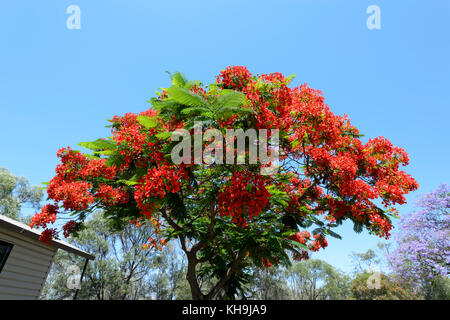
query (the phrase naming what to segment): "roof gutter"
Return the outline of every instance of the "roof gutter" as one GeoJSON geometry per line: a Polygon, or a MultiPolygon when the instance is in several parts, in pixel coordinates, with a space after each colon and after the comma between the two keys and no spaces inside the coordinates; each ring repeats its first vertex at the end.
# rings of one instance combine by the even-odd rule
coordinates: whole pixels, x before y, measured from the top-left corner
{"type": "MultiPolygon", "coordinates": [[[[2,215],[0,215],[0,227],[10,231],[19,233],[31,239],[39,241],[39,239],[41,232],[31,228],[27,225],[2,215]]],[[[47,245],[53,247],[72,253],[85,258],[89,260],[94,260],[96,257],[66,242],[57,239],[53,239],[51,243],[47,245]]],[[[43,246],[47,244],[42,242],[43,246]]]]}

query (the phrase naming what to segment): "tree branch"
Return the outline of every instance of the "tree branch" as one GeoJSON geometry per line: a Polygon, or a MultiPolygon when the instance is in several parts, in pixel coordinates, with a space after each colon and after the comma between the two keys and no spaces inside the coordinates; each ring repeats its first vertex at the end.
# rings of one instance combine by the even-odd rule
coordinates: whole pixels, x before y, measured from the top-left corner
{"type": "Polygon", "coordinates": [[[212,299],[216,297],[216,296],[226,283],[237,269],[240,261],[241,261],[244,255],[245,251],[245,247],[242,247],[235,256],[233,263],[231,265],[227,271],[226,275],[220,280],[218,282],[211,290],[206,296],[207,299],[212,299]]]}

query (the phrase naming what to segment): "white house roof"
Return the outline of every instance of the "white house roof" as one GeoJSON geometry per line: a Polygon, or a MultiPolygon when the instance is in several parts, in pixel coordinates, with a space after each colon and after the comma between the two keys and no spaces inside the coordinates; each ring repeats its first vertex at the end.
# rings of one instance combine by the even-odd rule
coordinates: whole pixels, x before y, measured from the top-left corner
{"type": "MultiPolygon", "coordinates": [[[[8,230],[19,233],[25,236],[35,240],[39,241],[39,237],[41,233],[35,229],[30,228],[29,226],[25,224],[12,219],[3,215],[0,215],[0,226],[8,230]]],[[[73,253],[82,257],[92,260],[96,259],[94,256],[66,242],[58,239],[53,239],[51,244],[48,245],[68,252],[73,253]]]]}

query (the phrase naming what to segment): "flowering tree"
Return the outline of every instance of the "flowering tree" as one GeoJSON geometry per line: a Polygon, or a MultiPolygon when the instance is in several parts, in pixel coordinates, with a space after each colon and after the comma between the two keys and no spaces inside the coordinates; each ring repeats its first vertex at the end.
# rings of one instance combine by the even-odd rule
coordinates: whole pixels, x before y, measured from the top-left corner
{"type": "Polygon", "coordinates": [[[187,277],[194,299],[235,298],[248,278],[248,265],[269,267],[274,264],[289,265],[291,252],[294,259],[308,259],[310,251],[316,251],[327,246],[326,236],[341,237],[331,230],[346,220],[351,220],[357,233],[365,229],[381,237],[389,237],[392,226],[390,216],[397,215],[392,205],[405,203],[404,194],[419,187],[414,179],[399,168],[408,164],[408,154],[402,149],[394,146],[381,136],[363,143],[358,130],[344,117],[333,114],[324,102],[323,94],[305,84],[294,88],[289,87],[292,78],[277,73],[253,75],[244,67],[228,67],[220,73],[215,82],[206,87],[197,81],[188,81],[179,73],[172,74],[172,86],[164,90],[151,100],[152,108],[139,114],[128,113],[111,119],[112,137],[80,144],[94,152],[87,154],[67,148],[60,149],[57,154],[61,162],[56,169],[56,176],[48,183],[47,194],[55,202],[46,206],[33,219],[31,225],[45,228],[41,238],[49,242],[58,232],[46,224],[55,222],[57,216],[69,215],[71,219],[63,228],[65,236],[80,230],[86,217],[95,210],[102,209],[112,226],[119,228],[127,223],[139,223],[139,219],[150,219],[154,222],[155,236],[144,246],[161,248],[168,240],[177,238],[188,259],[187,277]],[[279,151],[278,169],[269,174],[262,174],[262,169],[275,166],[275,162],[228,160],[228,154],[248,160],[253,146],[249,144],[242,153],[227,146],[227,162],[222,162],[219,156],[224,153],[215,133],[214,151],[209,150],[212,135],[206,139],[206,130],[213,129],[229,141],[231,128],[238,130],[259,129],[271,130],[271,141],[264,144],[272,152],[279,151]],[[191,141],[181,150],[171,133],[176,130],[195,135],[196,130],[205,133],[203,140],[193,142],[194,159],[199,148],[213,156],[191,162],[191,141]],[[205,293],[198,282],[205,278],[217,280],[205,293]],[[172,157],[183,152],[183,162],[175,163],[172,157]],[[374,199],[382,199],[382,207],[374,203],[374,199]]]}
{"type": "Polygon", "coordinates": [[[447,278],[449,273],[450,257],[450,187],[444,183],[434,191],[422,197],[416,204],[421,210],[412,213],[402,218],[401,222],[400,231],[397,237],[398,246],[396,250],[387,257],[394,272],[401,279],[421,291],[427,299],[431,298],[433,292],[433,288],[438,284],[435,282],[447,278]]]}
{"type": "Polygon", "coordinates": [[[377,287],[369,288],[367,283],[372,275],[373,274],[366,272],[356,274],[355,278],[351,281],[350,285],[351,297],[358,300],[416,300],[417,296],[407,288],[402,287],[401,284],[395,281],[388,276],[381,273],[380,276],[379,283],[377,287]]]}

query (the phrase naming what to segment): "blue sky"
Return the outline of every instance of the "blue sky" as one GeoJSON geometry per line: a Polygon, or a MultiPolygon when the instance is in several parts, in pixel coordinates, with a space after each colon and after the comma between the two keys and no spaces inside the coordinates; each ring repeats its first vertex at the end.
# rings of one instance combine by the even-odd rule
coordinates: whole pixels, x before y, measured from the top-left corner
{"type": "MultiPolygon", "coordinates": [[[[294,85],[306,82],[325,93],[326,101],[336,114],[347,114],[366,138],[384,136],[410,153],[411,161],[407,171],[417,179],[421,187],[418,191],[408,196],[409,204],[398,208],[402,214],[408,212],[417,196],[435,189],[440,183],[449,182],[449,146],[448,121],[450,114],[450,40],[450,2],[443,0],[424,1],[334,0],[226,1],[131,1],[43,0],[39,1],[3,0],[0,4],[0,165],[36,184],[51,179],[57,161],[55,153],[60,148],[106,136],[109,132],[105,119],[128,112],[137,112],[150,108],[146,102],[158,88],[168,85],[168,76],[164,71],[182,71],[188,78],[211,82],[221,69],[229,65],[246,65],[252,73],[280,72],[297,75],[294,85]],[[66,28],[67,7],[74,4],[81,8],[81,30],[70,30],[66,28]],[[366,8],[373,3],[381,8],[381,30],[368,30],[366,8]]],[[[351,271],[350,252],[374,248],[379,239],[365,234],[354,234],[349,224],[341,229],[344,240],[330,240],[328,249],[314,256],[325,260],[345,271],[351,271]]]]}

